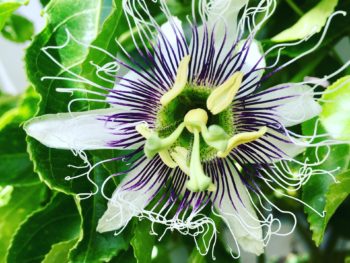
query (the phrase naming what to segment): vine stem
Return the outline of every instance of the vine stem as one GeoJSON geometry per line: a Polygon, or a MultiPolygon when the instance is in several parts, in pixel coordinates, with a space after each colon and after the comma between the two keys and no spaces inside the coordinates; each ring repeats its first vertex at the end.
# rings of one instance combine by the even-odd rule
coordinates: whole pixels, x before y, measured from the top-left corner
{"type": "Polygon", "coordinates": [[[298,4],[295,4],[293,0],[286,0],[287,3],[299,16],[303,16],[304,14],[304,12],[296,5],[298,4]]]}

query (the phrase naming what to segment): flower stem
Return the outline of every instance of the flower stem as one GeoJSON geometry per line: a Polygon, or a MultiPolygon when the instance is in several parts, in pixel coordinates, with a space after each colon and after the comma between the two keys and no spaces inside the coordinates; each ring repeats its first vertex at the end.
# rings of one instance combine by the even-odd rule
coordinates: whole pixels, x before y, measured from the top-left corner
{"type": "Polygon", "coordinates": [[[287,3],[299,16],[303,16],[304,14],[304,12],[296,5],[298,4],[295,4],[293,0],[286,0],[287,3]]]}

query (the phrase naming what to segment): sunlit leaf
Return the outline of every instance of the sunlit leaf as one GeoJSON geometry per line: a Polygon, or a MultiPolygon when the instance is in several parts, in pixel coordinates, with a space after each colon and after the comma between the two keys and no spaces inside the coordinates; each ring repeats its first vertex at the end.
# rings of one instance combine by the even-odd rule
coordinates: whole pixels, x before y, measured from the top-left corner
{"type": "Polygon", "coordinates": [[[71,239],[73,240],[58,243],[52,246],[51,251],[47,254],[42,262],[43,263],[62,262],[69,262],[69,254],[71,250],[75,245],[77,241],[77,239],[71,239]]]}
{"type": "Polygon", "coordinates": [[[325,25],[328,18],[333,12],[339,0],[322,0],[313,8],[308,12],[301,17],[293,26],[285,30],[271,39],[274,41],[279,42],[286,41],[290,41],[302,39],[316,33],[320,32],[325,25]]]}
{"type": "MultiPolygon", "coordinates": [[[[326,194],[328,193],[330,186],[334,184],[334,177],[326,173],[320,173],[311,176],[308,182],[302,188],[303,193],[302,196],[302,200],[315,209],[318,213],[307,207],[304,208],[308,216],[308,221],[313,234],[312,238],[318,246],[320,244],[323,238],[324,230],[327,224],[326,217],[321,216],[326,206],[326,194]]],[[[320,170],[332,171],[331,175],[335,176],[347,170],[350,162],[350,147],[347,145],[334,145],[336,146],[331,146],[328,158],[320,165],[313,167],[313,170],[322,169],[320,170]]],[[[306,155],[308,158],[310,163],[316,163],[321,160],[325,159],[328,153],[328,147],[322,147],[318,149],[311,148],[306,151],[306,155]]],[[[304,135],[312,135],[314,130],[315,120],[311,120],[303,124],[303,131],[304,135]]],[[[317,134],[324,134],[325,132],[323,128],[319,127],[317,134]]]]}
{"type": "Polygon", "coordinates": [[[328,87],[325,93],[322,98],[324,102],[322,106],[322,112],[320,116],[321,121],[323,125],[329,134],[334,138],[340,140],[350,140],[350,100],[350,75],[340,79],[332,85],[328,87]]]}
{"type": "MultiPolygon", "coordinates": [[[[91,48],[88,55],[86,59],[82,65],[82,70],[81,75],[93,82],[107,88],[113,88],[115,79],[115,77],[100,73],[98,74],[103,74],[103,78],[104,78],[110,81],[103,80],[97,73],[97,70],[95,66],[93,66],[91,62],[96,65],[102,67],[108,64],[113,65],[112,63],[115,63],[115,59],[112,57],[117,55],[119,48],[116,42],[117,38],[122,32],[125,27],[121,27],[119,22],[120,22],[122,14],[122,2],[118,0],[113,0],[113,10],[110,15],[106,20],[103,25],[101,31],[95,40],[92,45],[100,49],[91,48]],[[106,51],[104,53],[101,49],[106,51]]],[[[90,102],[89,107],[91,109],[104,107],[101,103],[90,102]]],[[[90,96],[90,98],[94,98],[101,99],[101,97],[95,96],[90,96]]],[[[92,89],[92,86],[86,86],[87,89],[92,89]]]]}
{"type": "Polygon", "coordinates": [[[23,186],[39,182],[39,178],[33,171],[33,165],[26,150],[27,146],[25,141],[26,135],[21,126],[22,122],[34,116],[36,110],[35,106],[38,102],[38,97],[35,93],[32,88],[29,88],[23,96],[18,106],[7,112],[0,117],[0,185],[4,186],[9,185],[23,186]]]}
{"type": "MultiPolygon", "coordinates": [[[[38,115],[67,111],[69,102],[72,98],[65,93],[63,94],[56,92],[56,88],[79,86],[75,83],[63,80],[44,80],[41,78],[50,76],[65,77],[72,77],[72,75],[64,72],[62,67],[68,67],[72,72],[80,74],[81,68],[79,65],[85,58],[88,53],[88,49],[87,45],[96,37],[99,29],[99,17],[101,13],[102,0],[84,1],[86,0],[52,0],[45,9],[48,17],[48,26],[36,37],[27,51],[26,58],[26,64],[28,76],[36,90],[41,96],[38,115]],[[59,48],[48,48],[47,51],[52,57],[51,59],[43,52],[42,48],[49,47],[61,47],[59,48]],[[61,67],[56,65],[53,60],[63,65],[61,67]],[[86,44],[77,43],[73,38],[85,43],[86,44]]],[[[85,165],[79,157],[75,158],[71,152],[47,148],[29,137],[28,141],[30,154],[35,166],[35,169],[41,177],[51,188],[68,193],[79,192],[80,188],[83,184],[65,180],[65,176],[72,176],[82,172],[68,167],[70,165],[81,166],[85,165]]],[[[74,103],[72,110],[82,110],[85,105],[86,108],[86,103],[74,103]]]]}
{"type": "Polygon", "coordinates": [[[42,209],[31,215],[21,226],[16,233],[10,247],[7,258],[8,262],[41,262],[50,251],[52,245],[65,241],[71,240],[78,237],[80,226],[80,216],[75,202],[73,198],[62,194],[57,194],[52,199],[50,203],[42,209]]]}
{"type": "Polygon", "coordinates": [[[326,214],[325,221],[325,225],[327,224],[336,211],[337,209],[347,197],[350,193],[350,171],[347,171],[337,176],[337,183],[331,185],[326,195],[326,203],[325,210],[326,214]]]}
{"type": "Polygon", "coordinates": [[[138,263],[147,263],[151,262],[151,259],[152,251],[155,241],[155,236],[150,234],[151,228],[151,224],[148,220],[144,220],[140,222],[135,226],[134,235],[131,241],[131,245],[132,245],[134,251],[134,255],[137,260],[138,263]]]}
{"type": "Polygon", "coordinates": [[[0,262],[4,263],[6,258],[7,250],[9,247],[14,234],[21,223],[25,220],[27,216],[39,207],[44,198],[45,188],[43,185],[34,185],[36,186],[14,188],[11,194],[10,199],[7,205],[0,207],[0,262]]]}
{"type": "Polygon", "coordinates": [[[13,191],[13,187],[11,186],[7,186],[3,187],[0,187],[0,207],[5,206],[8,204],[11,198],[11,195],[13,191]]]}
{"type": "MultiPolygon", "coordinates": [[[[85,263],[93,262],[108,262],[122,250],[127,250],[130,238],[127,238],[127,233],[123,232],[116,236],[111,232],[101,234],[96,231],[98,221],[105,211],[107,207],[107,200],[99,193],[88,199],[80,201],[82,222],[82,234],[75,248],[71,251],[70,258],[72,262],[87,262],[85,263]]],[[[93,179],[99,187],[100,187],[109,174],[102,166],[95,167],[93,179]]],[[[110,190],[114,191],[114,187],[110,190]]]]}
{"type": "Polygon", "coordinates": [[[28,4],[29,0],[1,0],[0,3],[0,30],[2,29],[6,21],[11,15],[14,11],[16,11],[19,7],[23,5],[28,4]]]}
{"type": "Polygon", "coordinates": [[[13,14],[6,22],[2,31],[2,35],[9,40],[15,42],[22,43],[31,39],[34,33],[34,27],[33,23],[24,17],[19,15],[13,14]]]}
{"type": "MultiPolygon", "coordinates": [[[[3,114],[11,109],[15,108],[17,106],[19,98],[15,96],[13,96],[2,94],[0,92],[0,116],[4,115],[3,114]]],[[[1,86],[0,88],[1,90],[1,86]]]]}

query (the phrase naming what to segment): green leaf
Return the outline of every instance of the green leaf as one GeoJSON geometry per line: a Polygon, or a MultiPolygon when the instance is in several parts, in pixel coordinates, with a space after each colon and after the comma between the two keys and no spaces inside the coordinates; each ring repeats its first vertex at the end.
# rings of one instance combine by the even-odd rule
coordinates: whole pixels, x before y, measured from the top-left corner
{"type": "Polygon", "coordinates": [[[50,1],[51,0],[40,0],[40,2],[42,6],[46,6],[50,1]]]}
{"type": "MultiPolygon", "coordinates": [[[[325,226],[327,225],[332,216],[333,216],[337,209],[347,197],[350,193],[350,171],[341,174],[337,176],[337,178],[338,182],[330,186],[328,192],[326,196],[326,204],[325,209],[326,213],[325,222],[325,226]]],[[[323,232],[326,229],[324,228],[323,232]]]]}
{"type": "Polygon", "coordinates": [[[323,125],[329,134],[334,138],[340,140],[350,140],[350,135],[349,131],[350,129],[350,103],[349,105],[350,97],[350,75],[342,78],[337,81],[332,85],[328,87],[322,98],[325,101],[322,106],[322,112],[320,115],[320,119],[323,125]]]}
{"type": "Polygon", "coordinates": [[[151,223],[147,220],[142,220],[135,225],[134,234],[133,239],[132,237],[131,244],[132,246],[134,251],[134,255],[137,260],[138,263],[147,263],[151,262],[152,257],[152,250],[154,246],[155,240],[155,236],[150,234],[151,230],[151,223]]]}
{"type": "Polygon", "coordinates": [[[8,262],[41,262],[50,251],[52,246],[57,243],[74,239],[79,235],[80,225],[80,219],[79,212],[73,198],[62,194],[56,194],[47,206],[31,215],[21,226],[16,233],[9,250],[7,258],[8,262]]]}
{"type": "Polygon", "coordinates": [[[6,21],[6,22],[4,27],[2,31],[2,35],[9,40],[14,42],[23,43],[31,39],[34,34],[34,27],[33,23],[26,18],[22,16],[14,14],[6,21]]]}
{"type": "Polygon", "coordinates": [[[42,184],[29,187],[18,187],[12,188],[10,199],[7,205],[0,207],[0,261],[1,263],[5,262],[5,256],[11,240],[16,230],[19,226],[25,219],[27,216],[39,207],[44,198],[45,188],[42,184]]]}
{"type": "MultiPolygon", "coordinates": [[[[16,107],[18,103],[18,97],[14,96],[7,95],[3,94],[0,93],[0,116],[1,116],[8,111],[16,107]]],[[[1,90],[1,86],[0,88],[1,90]]]]}
{"type": "Polygon", "coordinates": [[[7,186],[3,187],[0,187],[0,207],[2,207],[8,204],[11,198],[11,195],[13,191],[13,187],[11,186],[7,186]]]}
{"type": "MultiPolygon", "coordinates": [[[[99,27],[99,17],[101,13],[101,8],[102,0],[51,0],[45,9],[48,17],[48,24],[44,31],[37,36],[27,51],[25,60],[29,79],[41,97],[38,115],[50,113],[65,112],[68,110],[68,104],[73,98],[65,93],[60,93],[56,92],[56,88],[69,87],[79,87],[78,83],[73,83],[65,80],[49,79],[44,80],[41,78],[50,76],[59,77],[67,77],[72,78],[72,75],[65,72],[50,59],[41,49],[49,46],[54,47],[63,45],[64,47],[56,49],[49,49],[47,50],[55,60],[79,75],[81,69],[80,65],[84,60],[89,52],[87,46],[76,43],[71,39],[67,44],[67,30],[77,40],[82,41],[88,45],[96,37],[99,27]]],[[[35,168],[40,177],[50,188],[70,194],[82,191],[81,187],[82,183],[75,181],[74,182],[65,180],[65,176],[72,176],[82,173],[83,171],[71,168],[68,165],[83,166],[83,161],[68,151],[56,150],[45,147],[33,139],[28,137],[28,149],[35,168]]],[[[72,110],[74,111],[86,109],[87,103],[74,103],[72,110]]]]}
{"type": "Polygon", "coordinates": [[[319,33],[326,23],[329,16],[333,13],[336,6],[339,0],[323,0],[317,4],[317,5],[304,15],[291,27],[285,30],[272,38],[272,40],[278,42],[291,41],[296,40],[303,39],[315,33],[319,33]]]}
{"type": "MultiPolygon", "coordinates": [[[[122,262],[133,263],[137,263],[137,262],[134,256],[132,247],[129,246],[129,249],[125,252],[120,253],[120,254],[112,259],[109,263],[118,263],[122,262]]],[[[167,261],[162,261],[165,262],[169,262],[167,261]]]]}
{"type": "Polygon", "coordinates": [[[207,262],[205,256],[201,255],[198,250],[197,248],[194,248],[189,258],[188,262],[191,263],[205,263],[207,262]]]}
{"type": "MultiPolygon", "coordinates": [[[[321,214],[325,211],[326,201],[326,195],[328,192],[330,187],[334,182],[333,178],[325,173],[324,173],[311,176],[308,182],[303,187],[302,200],[305,202],[321,214]]],[[[340,174],[348,169],[350,158],[350,147],[347,145],[336,145],[330,147],[330,154],[326,160],[320,165],[312,168],[314,170],[321,169],[329,171],[333,171],[338,167],[340,168],[332,173],[334,175],[340,174]]],[[[327,224],[326,217],[323,217],[306,206],[305,211],[308,216],[308,221],[313,234],[312,238],[318,246],[323,238],[324,230],[327,224]]],[[[306,153],[310,163],[315,163],[319,160],[323,160],[328,152],[327,147],[322,147],[318,149],[309,148],[306,153]]],[[[313,119],[303,124],[303,135],[312,135],[316,119],[313,119]]],[[[324,134],[325,132],[323,128],[319,127],[317,134],[324,134]]]]}
{"type": "MultiPolygon", "coordinates": [[[[120,24],[121,17],[123,13],[122,6],[122,1],[114,0],[113,3],[113,10],[110,15],[106,20],[103,25],[101,31],[95,40],[92,45],[100,48],[107,51],[111,54],[117,54],[119,48],[116,42],[117,37],[121,34],[123,30],[120,24]]],[[[115,78],[107,75],[103,77],[110,81],[102,80],[96,73],[96,68],[90,63],[92,62],[100,67],[102,67],[108,63],[112,63],[116,61],[105,53],[95,48],[91,48],[88,55],[86,59],[82,65],[82,71],[81,75],[86,78],[95,83],[107,88],[113,88],[114,84],[115,78]]],[[[98,108],[102,107],[101,103],[90,102],[89,107],[91,109],[98,108]]],[[[91,95],[90,98],[95,98],[100,99],[100,97],[91,95]]],[[[86,86],[87,89],[93,89],[90,86],[86,86]]],[[[97,90],[100,92],[102,90],[97,90]]]]}
{"type": "Polygon", "coordinates": [[[20,126],[23,121],[28,119],[35,114],[35,107],[32,106],[38,103],[38,97],[31,87],[26,92],[20,102],[18,107],[11,110],[2,115],[0,119],[0,185],[3,186],[10,185],[21,186],[39,183],[39,178],[33,171],[33,165],[26,150],[27,146],[25,141],[26,135],[24,131],[20,126]]]}
{"type": "Polygon", "coordinates": [[[38,177],[33,171],[33,166],[26,151],[25,133],[22,129],[18,127],[6,127],[0,131],[0,186],[12,185],[21,186],[30,185],[39,181],[38,177]]]}
{"type": "Polygon", "coordinates": [[[62,262],[69,262],[69,254],[72,248],[73,248],[77,241],[77,239],[73,239],[73,240],[58,243],[53,245],[51,251],[47,254],[42,262],[43,263],[62,262]]]}
{"type": "Polygon", "coordinates": [[[14,11],[16,11],[19,7],[23,5],[28,4],[29,0],[1,0],[0,3],[0,29],[1,31],[6,21],[11,15],[14,11]]]}
{"type": "MultiPolygon", "coordinates": [[[[98,221],[105,211],[107,207],[107,200],[99,193],[86,200],[80,201],[82,224],[82,230],[81,236],[77,245],[71,252],[70,259],[73,262],[87,263],[98,262],[108,262],[121,251],[128,249],[130,238],[127,237],[127,233],[123,232],[116,236],[111,232],[101,234],[96,231],[98,221]]],[[[100,187],[105,179],[110,175],[102,166],[99,166],[94,169],[93,181],[100,187]]]]}
{"type": "MultiPolygon", "coordinates": [[[[303,200],[320,212],[326,211],[326,217],[321,217],[309,209],[306,209],[311,229],[313,233],[313,239],[318,246],[321,242],[329,220],[342,201],[342,195],[336,196],[337,190],[343,189],[343,183],[339,184],[335,184],[333,179],[325,174],[312,176],[308,183],[303,187],[303,200]]],[[[317,133],[321,134],[327,133],[337,139],[350,140],[348,131],[350,126],[349,118],[350,110],[348,103],[350,96],[350,77],[348,76],[339,80],[329,87],[327,89],[322,98],[323,102],[322,107],[322,112],[320,115],[320,120],[324,127],[320,127],[317,133]]],[[[350,145],[337,145],[331,147],[330,155],[324,163],[319,167],[313,169],[321,168],[327,170],[333,170],[338,167],[341,168],[332,175],[337,175],[348,170],[350,159],[350,145]]],[[[313,120],[303,125],[304,134],[311,135],[313,131],[314,124],[313,120]]],[[[320,159],[324,158],[327,152],[326,147],[319,149],[320,159]]],[[[307,155],[309,158],[316,155],[315,149],[307,151],[307,155]]],[[[338,180],[343,181],[347,173],[340,175],[338,180]]],[[[315,158],[310,161],[316,161],[315,158]]],[[[345,180],[345,187],[347,185],[345,180]]]]}

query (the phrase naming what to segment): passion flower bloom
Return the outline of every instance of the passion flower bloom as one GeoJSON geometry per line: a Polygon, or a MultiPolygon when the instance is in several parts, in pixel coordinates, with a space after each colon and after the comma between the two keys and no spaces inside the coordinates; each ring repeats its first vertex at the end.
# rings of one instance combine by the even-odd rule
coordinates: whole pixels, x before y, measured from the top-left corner
{"type": "MultiPolygon", "coordinates": [[[[86,150],[109,149],[128,150],[128,154],[110,161],[122,160],[129,163],[128,169],[112,176],[125,176],[109,200],[107,210],[99,222],[97,231],[102,232],[121,230],[134,217],[144,218],[166,225],[166,229],[174,230],[197,237],[215,224],[212,217],[217,215],[224,221],[234,240],[230,247],[238,246],[257,255],[261,254],[272,234],[283,235],[280,231],[280,223],[270,210],[274,207],[260,186],[264,184],[272,189],[293,186],[297,190],[307,177],[303,172],[296,175],[289,168],[289,163],[299,163],[306,170],[307,164],[296,161],[294,157],[303,152],[308,144],[300,140],[300,136],[288,131],[289,127],[299,124],[318,115],[322,109],[314,97],[314,88],[304,83],[287,83],[265,89],[263,85],[274,73],[288,65],[287,63],[278,67],[266,65],[265,57],[272,49],[263,53],[255,37],[256,33],[274,11],[275,1],[263,1],[259,6],[247,8],[247,1],[199,1],[199,10],[193,5],[192,20],[184,31],[183,27],[184,22],[171,15],[165,1],[157,1],[168,21],[160,26],[152,16],[145,1],[123,0],[123,7],[132,35],[137,52],[132,55],[123,49],[125,59],[115,58],[114,64],[98,66],[98,72],[111,73],[113,68],[117,73],[115,88],[110,90],[93,83],[65,69],[76,77],[76,81],[87,83],[102,91],[94,93],[104,97],[111,107],[105,109],[82,112],[62,113],[37,117],[28,122],[25,127],[28,134],[48,147],[82,152],[86,150]],[[129,72],[120,75],[122,68],[129,72]]],[[[278,44],[274,49],[283,47],[278,44]]],[[[279,209],[281,213],[290,214],[279,209]]]]}

